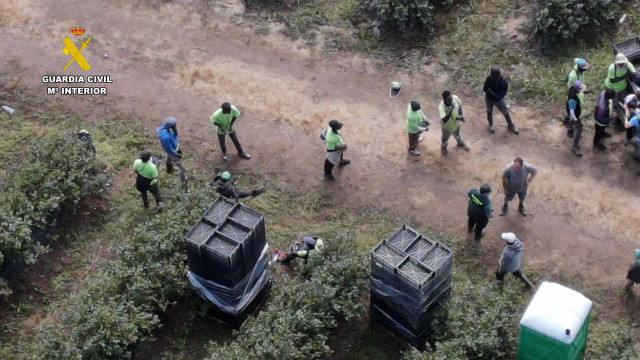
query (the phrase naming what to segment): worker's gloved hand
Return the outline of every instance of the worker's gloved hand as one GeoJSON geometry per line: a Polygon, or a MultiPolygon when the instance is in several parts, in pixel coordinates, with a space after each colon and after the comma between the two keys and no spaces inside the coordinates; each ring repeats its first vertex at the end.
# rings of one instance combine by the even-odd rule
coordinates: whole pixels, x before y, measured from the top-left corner
{"type": "Polygon", "coordinates": [[[428,129],[429,128],[421,127],[417,127],[418,131],[423,132],[427,131],[428,129]]]}

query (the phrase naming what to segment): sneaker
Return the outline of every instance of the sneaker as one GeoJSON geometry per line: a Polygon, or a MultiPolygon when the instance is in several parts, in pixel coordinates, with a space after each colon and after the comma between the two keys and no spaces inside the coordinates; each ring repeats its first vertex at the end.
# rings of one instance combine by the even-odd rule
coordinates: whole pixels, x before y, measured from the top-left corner
{"type": "Polygon", "coordinates": [[[519,209],[518,209],[521,215],[523,216],[527,216],[528,213],[527,212],[525,209],[525,208],[523,204],[519,204],[519,209]]]}
{"type": "Polygon", "coordinates": [[[629,139],[625,139],[624,143],[623,144],[625,147],[630,145],[631,144],[631,140],[629,139]]]}
{"type": "Polygon", "coordinates": [[[595,145],[593,146],[599,150],[604,151],[606,150],[606,146],[601,143],[596,143],[598,144],[593,144],[595,145]]]}
{"type": "Polygon", "coordinates": [[[238,155],[243,159],[247,159],[247,160],[251,158],[250,154],[246,152],[244,152],[238,155]]]}
{"type": "Polygon", "coordinates": [[[421,143],[423,141],[423,137],[421,135],[418,140],[418,143],[421,143]]]}
{"type": "Polygon", "coordinates": [[[506,204],[504,205],[503,206],[501,210],[500,216],[505,216],[508,212],[508,205],[506,204]]]}
{"type": "Polygon", "coordinates": [[[492,134],[496,133],[495,132],[495,127],[494,129],[493,125],[489,125],[488,127],[488,131],[492,134]]]}
{"type": "Polygon", "coordinates": [[[228,156],[225,154],[224,153],[222,158],[224,158],[222,159],[226,161],[227,159],[228,161],[228,156]]]}
{"type": "Polygon", "coordinates": [[[444,156],[448,156],[448,152],[447,148],[441,148],[441,154],[444,156]]]}
{"type": "Polygon", "coordinates": [[[457,147],[461,147],[462,148],[466,151],[470,151],[470,147],[464,143],[462,144],[458,144],[457,147]]]}
{"type": "Polygon", "coordinates": [[[416,149],[412,150],[409,150],[409,153],[415,156],[419,156],[422,154],[416,149]]]}
{"type": "Polygon", "coordinates": [[[253,190],[251,196],[254,197],[255,197],[261,194],[265,191],[265,187],[263,186],[261,186],[253,190]]]}
{"type": "Polygon", "coordinates": [[[329,181],[334,182],[336,181],[335,177],[331,174],[325,174],[324,177],[325,181],[329,181]]]}
{"type": "Polygon", "coordinates": [[[165,209],[164,204],[161,202],[159,202],[156,207],[157,212],[160,213],[165,209]]]}
{"type": "Polygon", "coordinates": [[[352,162],[351,161],[347,159],[342,159],[339,164],[340,167],[348,165],[352,162]]]}
{"type": "Polygon", "coordinates": [[[487,228],[483,229],[479,237],[478,237],[473,240],[478,241],[479,241],[483,238],[485,234],[486,229],[487,228]]]}
{"type": "Polygon", "coordinates": [[[518,127],[514,125],[512,126],[510,126],[508,130],[513,133],[517,135],[521,132],[520,131],[518,127]]]}
{"type": "Polygon", "coordinates": [[[581,156],[583,155],[581,151],[578,147],[573,147],[572,145],[571,150],[576,156],[581,156]]]}
{"type": "Polygon", "coordinates": [[[604,138],[611,138],[612,136],[612,134],[605,132],[604,132],[602,136],[604,138]]]}

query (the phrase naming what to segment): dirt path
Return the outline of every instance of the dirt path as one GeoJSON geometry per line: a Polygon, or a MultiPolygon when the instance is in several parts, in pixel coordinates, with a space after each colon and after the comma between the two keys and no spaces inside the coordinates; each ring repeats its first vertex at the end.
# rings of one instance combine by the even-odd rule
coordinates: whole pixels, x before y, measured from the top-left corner
{"type": "MultiPolygon", "coordinates": [[[[230,168],[251,168],[263,172],[283,186],[310,191],[328,190],[338,202],[353,206],[372,204],[415,214],[427,226],[464,237],[465,233],[467,190],[487,181],[499,189],[501,169],[518,155],[539,167],[539,175],[531,186],[527,206],[535,215],[523,219],[513,209],[507,217],[491,219],[482,254],[488,264],[496,261],[501,247],[499,232],[512,231],[524,238],[528,249],[524,260],[543,274],[581,274],[589,283],[608,288],[621,286],[633,249],[640,246],[635,237],[638,221],[638,181],[621,148],[621,134],[613,138],[614,150],[605,154],[593,153],[590,144],[592,130],[584,135],[585,156],[578,160],[568,150],[568,142],[557,122],[541,117],[529,109],[514,107],[515,118],[523,133],[518,136],[507,133],[502,117],[497,115],[498,133],[487,134],[479,89],[459,89],[468,120],[461,131],[472,149],[468,154],[450,145],[450,156],[439,156],[439,126],[437,120],[421,145],[422,157],[414,158],[407,155],[404,116],[407,103],[414,98],[421,101],[429,117],[434,120],[440,92],[445,89],[446,77],[426,67],[423,74],[409,76],[400,69],[380,67],[370,60],[345,54],[327,56],[274,35],[256,35],[249,24],[227,19],[236,8],[217,2],[215,7],[206,6],[206,1],[173,1],[156,10],[124,1],[19,0],[0,4],[0,52],[3,62],[18,59],[26,69],[23,81],[40,90],[43,98],[54,97],[96,122],[104,108],[143,116],[151,137],[160,121],[170,113],[178,118],[188,169],[194,162],[188,156],[208,156],[212,167],[198,171],[211,171],[220,154],[209,116],[224,101],[233,101],[244,113],[237,125],[239,137],[253,157],[250,161],[230,160],[230,168]],[[342,119],[352,165],[336,171],[337,184],[322,183],[323,144],[317,137],[330,118],[342,119]],[[110,75],[113,83],[108,85],[108,97],[47,95],[42,75],[110,75]],[[64,38],[75,24],[86,28],[93,41],[82,52],[93,67],[87,74],[74,64],[65,73],[61,72],[69,57],[62,53],[64,38]],[[389,81],[398,77],[407,84],[400,99],[390,100],[387,95],[389,81]]],[[[492,196],[498,210],[504,198],[498,190],[492,196]]],[[[487,264],[487,274],[494,270],[487,264]]]]}

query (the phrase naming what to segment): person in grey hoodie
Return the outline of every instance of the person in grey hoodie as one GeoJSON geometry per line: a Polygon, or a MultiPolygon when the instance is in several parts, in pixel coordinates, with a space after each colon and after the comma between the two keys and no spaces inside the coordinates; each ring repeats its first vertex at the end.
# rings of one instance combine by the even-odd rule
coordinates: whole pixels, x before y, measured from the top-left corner
{"type": "Polygon", "coordinates": [[[510,273],[522,280],[526,284],[527,288],[532,289],[535,287],[522,272],[520,268],[521,264],[522,255],[524,248],[522,241],[516,237],[514,233],[502,233],[501,236],[506,243],[496,271],[496,277],[499,287],[503,287],[504,275],[510,273]]]}

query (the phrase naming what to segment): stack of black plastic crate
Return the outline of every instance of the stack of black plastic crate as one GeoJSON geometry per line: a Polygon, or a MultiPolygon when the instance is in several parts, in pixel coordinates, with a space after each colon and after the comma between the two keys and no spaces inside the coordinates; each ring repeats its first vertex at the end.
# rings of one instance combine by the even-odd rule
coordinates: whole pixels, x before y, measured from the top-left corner
{"type": "Polygon", "coordinates": [[[190,273],[189,280],[200,296],[212,303],[207,313],[235,328],[241,327],[249,314],[254,311],[265,301],[271,286],[271,279],[268,267],[268,259],[264,217],[259,213],[239,203],[234,202],[223,197],[219,197],[199,221],[185,237],[187,247],[190,273]]]}
{"type": "Polygon", "coordinates": [[[439,313],[442,308],[442,302],[448,298],[450,292],[454,254],[449,248],[421,234],[407,226],[404,225],[387,240],[383,240],[373,251],[371,259],[371,286],[370,313],[371,317],[400,336],[415,347],[422,348],[430,335],[435,331],[439,313]]]}

